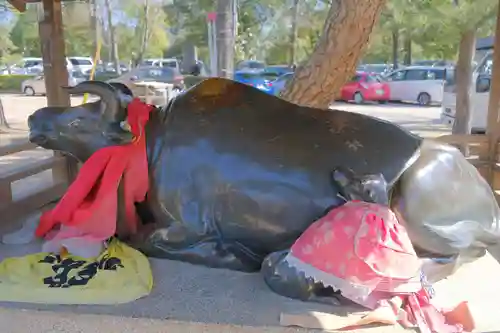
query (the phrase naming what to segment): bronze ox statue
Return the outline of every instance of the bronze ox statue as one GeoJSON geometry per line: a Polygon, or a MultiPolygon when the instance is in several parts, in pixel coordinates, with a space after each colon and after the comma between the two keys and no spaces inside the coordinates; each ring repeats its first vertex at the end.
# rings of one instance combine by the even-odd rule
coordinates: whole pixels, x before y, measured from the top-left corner
{"type": "MultiPolygon", "coordinates": [[[[327,211],[345,202],[332,175],[336,168],[352,170],[355,175],[379,175],[386,181],[391,207],[402,217],[417,250],[435,256],[480,255],[488,245],[496,243],[498,239],[499,210],[492,192],[473,166],[453,147],[416,136],[395,124],[365,115],[337,110],[324,110],[299,106],[246,85],[220,78],[213,78],[204,81],[175,97],[166,106],[156,108],[146,128],[150,186],[146,202],[137,205],[144,222],[140,235],[130,242],[147,255],[214,267],[245,271],[258,271],[267,255],[288,249],[308,226],[327,211]]],[[[103,147],[131,142],[132,136],[118,125],[126,118],[126,107],[131,98],[131,92],[124,86],[99,82],[84,82],[70,89],[70,93],[89,93],[100,96],[99,101],[71,107],[46,107],[38,110],[29,117],[30,141],[42,147],[61,151],[84,161],[94,152],[103,147]]],[[[271,260],[265,271],[272,276],[276,260],[271,260]]],[[[309,298],[302,295],[288,294],[294,297],[309,298]]]]}

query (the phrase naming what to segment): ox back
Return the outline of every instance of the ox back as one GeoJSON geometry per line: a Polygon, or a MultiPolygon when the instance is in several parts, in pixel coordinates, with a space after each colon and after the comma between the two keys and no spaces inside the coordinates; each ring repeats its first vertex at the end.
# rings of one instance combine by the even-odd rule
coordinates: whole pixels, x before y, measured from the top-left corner
{"type": "Polygon", "coordinates": [[[155,220],[137,245],[146,255],[190,262],[202,265],[248,271],[258,270],[265,256],[270,253],[288,248],[308,226],[330,209],[343,203],[332,180],[332,170],[339,166],[352,169],[357,174],[382,174],[391,187],[402,173],[417,157],[421,139],[396,125],[376,118],[349,112],[301,107],[243,84],[224,79],[208,79],[180,95],[171,103],[161,124],[151,124],[148,134],[148,152],[151,186],[147,201],[155,220]]]}

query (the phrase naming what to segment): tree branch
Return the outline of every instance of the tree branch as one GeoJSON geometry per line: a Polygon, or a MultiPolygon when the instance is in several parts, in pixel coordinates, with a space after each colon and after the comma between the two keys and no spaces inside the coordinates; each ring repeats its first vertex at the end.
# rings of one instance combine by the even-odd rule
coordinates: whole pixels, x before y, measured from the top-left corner
{"type": "Polygon", "coordinates": [[[497,7],[495,6],[492,10],[486,13],[479,19],[475,25],[475,28],[478,29],[487,21],[496,17],[497,15],[497,7]]]}

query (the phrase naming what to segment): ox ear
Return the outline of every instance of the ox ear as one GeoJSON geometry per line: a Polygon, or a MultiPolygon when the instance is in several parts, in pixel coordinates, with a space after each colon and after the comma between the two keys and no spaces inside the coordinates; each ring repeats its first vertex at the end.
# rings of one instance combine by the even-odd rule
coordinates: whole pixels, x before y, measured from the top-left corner
{"type": "Polygon", "coordinates": [[[116,90],[114,87],[107,83],[99,81],[83,81],[75,86],[69,87],[63,87],[71,94],[81,94],[90,93],[99,96],[101,100],[101,114],[104,119],[109,122],[119,122],[125,119],[126,115],[126,111],[121,106],[121,102],[116,90]]]}

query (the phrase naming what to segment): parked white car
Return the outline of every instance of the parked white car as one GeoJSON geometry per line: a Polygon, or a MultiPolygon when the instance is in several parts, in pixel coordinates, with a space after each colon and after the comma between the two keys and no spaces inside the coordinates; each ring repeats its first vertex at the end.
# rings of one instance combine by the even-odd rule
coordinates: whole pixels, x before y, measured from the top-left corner
{"type": "Polygon", "coordinates": [[[166,67],[173,68],[180,72],[180,64],[178,60],[174,58],[158,58],[154,59],[145,59],[140,65],[140,67],[166,67]]]}
{"type": "Polygon", "coordinates": [[[383,77],[390,87],[390,100],[396,101],[415,102],[422,106],[426,106],[432,104],[441,104],[443,99],[443,91],[447,68],[445,67],[419,66],[412,66],[397,70],[383,77]]]}
{"type": "MultiPolygon", "coordinates": [[[[42,74],[26,80],[22,82],[21,86],[21,90],[24,94],[29,96],[42,95],[46,94],[46,89],[44,75],[42,74]]],[[[68,71],[68,86],[74,86],[79,83],[86,80],[86,77],[79,71],[68,71]]]]}
{"type": "Polygon", "coordinates": [[[77,70],[79,70],[84,73],[91,71],[94,65],[93,60],[91,57],[73,57],[73,56],[67,58],[70,63],[71,63],[72,69],[77,70]]]}
{"type": "MultiPolygon", "coordinates": [[[[483,58],[479,61],[472,74],[470,86],[470,125],[472,134],[484,134],[486,130],[488,113],[489,96],[491,85],[491,79],[493,60],[493,51],[491,50],[485,54],[476,50],[476,54],[484,54],[483,58]]],[[[442,123],[453,126],[456,114],[456,81],[454,76],[450,70],[450,75],[448,75],[444,89],[444,93],[442,106],[441,119],[442,123]]]]}

